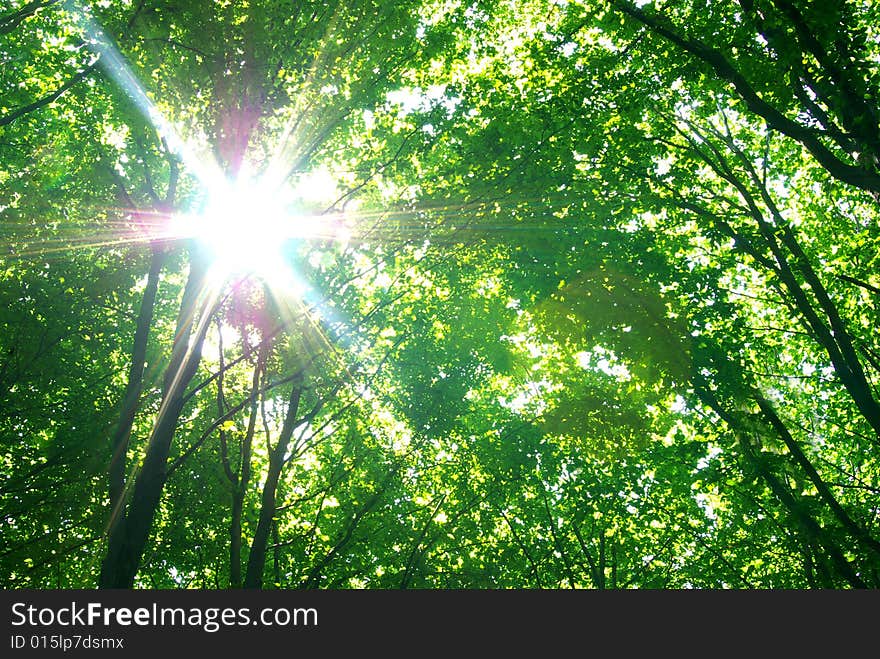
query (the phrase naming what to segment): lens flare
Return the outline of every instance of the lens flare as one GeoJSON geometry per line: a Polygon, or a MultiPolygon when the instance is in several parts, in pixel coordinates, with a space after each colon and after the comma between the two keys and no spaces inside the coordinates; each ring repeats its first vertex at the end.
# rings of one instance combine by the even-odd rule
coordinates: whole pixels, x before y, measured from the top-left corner
{"type": "Polygon", "coordinates": [[[173,219],[172,234],[195,239],[208,252],[214,273],[222,277],[254,274],[268,280],[276,279],[288,271],[284,255],[292,240],[307,237],[309,221],[293,212],[278,201],[277,194],[250,183],[238,183],[214,190],[210,193],[203,211],[197,214],[179,215],[173,219]]]}

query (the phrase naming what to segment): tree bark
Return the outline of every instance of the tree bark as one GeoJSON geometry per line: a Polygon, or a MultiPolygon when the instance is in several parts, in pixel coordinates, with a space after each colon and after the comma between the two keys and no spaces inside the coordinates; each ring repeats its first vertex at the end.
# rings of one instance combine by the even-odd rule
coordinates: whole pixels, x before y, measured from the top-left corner
{"type": "Polygon", "coordinates": [[[864,588],[868,587],[824,527],[818,523],[802,503],[797,499],[788,486],[769,469],[764,458],[754,450],[750,443],[750,431],[741,420],[739,416],[726,410],[708,387],[699,383],[694,387],[700,399],[722,419],[736,436],[742,457],[748,461],[768,486],[773,494],[788,512],[807,540],[816,542],[824,551],[839,576],[853,588],[864,588]]]}
{"type": "Polygon", "coordinates": [[[7,125],[23,116],[39,109],[53,102],[59,98],[71,88],[90,75],[98,65],[97,60],[77,73],[55,90],[28,104],[20,107],[0,117],[0,127],[7,125]]]}
{"type": "Polygon", "coordinates": [[[99,588],[132,588],[138,570],[165,484],[167,460],[180,414],[184,404],[184,391],[196,372],[201,356],[201,348],[209,323],[211,300],[202,300],[200,322],[193,335],[193,327],[204,285],[205,265],[198,256],[192,256],[190,266],[190,271],[178,317],[177,328],[170,362],[165,372],[162,404],[135,482],[130,502],[117,516],[110,530],[107,549],[99,579],[99,588]]]}
{"type": "Polygon", "coordinates": [[[276,498],[278,485],[285,462],[285,456],[298,418],[302,389],[301,383],[294,383],[281,433],[277,444],[270,454],[267,477],[262,491],[260,515],[251,545],[245,578],[244,587],[256,589],[261,588],[269,536],[276,507],[276,498]]]}
{"type": "Polygon", "coordinates": [[[647,13],[624,0],[612,0],[613,6],[654,32],[705,63],[714,70],[718,77],[732,85],[750,111],[762,118],[770,128],[795,140],[805,147],[830,175],[845,183],[880,196],[880,175],[867,169],[844,162],[823,144],[813,129],[790,119],[763,99],[746,79],[721,52],[695,39],[689,39],[663,23],[660,17],[647,13]]]}
{"type": "Polygon", "coordinates": [[[27,19],[36,14],[39,10],[57,3],[59,0],[33,0],[19,9],[1,17],[0,18],[0,35],[9,34],[27,19]]]}
{"type": "Polygon", "coordinates": [[[233,486],[230,531],[230,587],[235,588],[240,588],[242,584],[241,566],[242,530],[242,518],[244,503],[251,476],[251,449],[256,426],[258,407],[258,395],[260,379],[265,361],[265,356],[262,351],[254,371],[251,392],[251,407],[247,429],[239,449],[239,466],[237,478],[232,474],[227,465],[228,475],[233,475],[231,479],[233,486]]]}
{"type": "MultiPolygon", "coordinates": [[[[773,218],[773,225],[759,206],[759,201],[750,191],[746,182],[740,179],[717,146],[691,122],[687,122],[693,136],[682,133],[693,151],[722,178],[735,187],[747,208],[748,214],[755,222],[764,245],[772,256],[772,261],[756,251],[750,241],[739,245],[779,278],[791,297],[792,304],[803,315],[808,329],[814,339],[828,355],[838,377],[862,415],[880,439],[880,405],[876,400],[844,320],[799,242],[745,153],[739,148],[731,137],[710,129],[740,161],[758,191],[758,195],[773,218]],[[812,299],[798,277],[798,272],[813,293],[812,299]],[[697,139],[712,151],[714,158],[700,148],[697,139]]],[[[731,228],[725,232],[740,240],[736,231],[731,228]]],[[[697,213],[700,208],[693,204],[683,204],[697,213]]],[[[724,224],[724,220],[716,219],[715,224],[724,224]]]]}
{"type": "Polygon", "coordinates": [[[880,557],[880,543],[850,517],[837,500],[812,463],[808,459],[770,403],[764,397],[759,395],[756,399],[762,412],[779,437],[783,440],[793,459],[805,472],[821,497],[832,511],[837,520],[844,526],[855,539],[880,557]]]}
{"type": "Polygon", "coordinates": [[[131,431],[138,408],[142,390],[147,344],[155,305],[159,276],[166,260],[166,253],[158,246],[152,245],[150,267],[137,321],[128,380],[122,402],[120,418],[111,440],[111,459],[109,467],[109,500],[112,520],[118,513],[122,504],[125,484],[126,457],[131,431]]]}

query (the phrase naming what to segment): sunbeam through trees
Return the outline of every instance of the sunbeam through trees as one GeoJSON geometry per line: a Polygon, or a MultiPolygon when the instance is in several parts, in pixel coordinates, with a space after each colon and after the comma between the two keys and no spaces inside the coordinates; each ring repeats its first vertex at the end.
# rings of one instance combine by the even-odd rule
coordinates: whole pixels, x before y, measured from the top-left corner
{"type": "Polygon", "coordinates": [[[336,1],[9,0],[0,13],[0,578],[7,588],[552,589],[880,588],[880,228],[880,5],[871,1],[723,0],[336,1]]]}

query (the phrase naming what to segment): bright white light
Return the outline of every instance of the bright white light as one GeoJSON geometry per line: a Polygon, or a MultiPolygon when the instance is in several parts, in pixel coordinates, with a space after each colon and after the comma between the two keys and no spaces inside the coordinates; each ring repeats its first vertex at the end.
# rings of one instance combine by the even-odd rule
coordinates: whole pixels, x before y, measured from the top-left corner
{"type": "Polygon", "coordinates": [[[316,170],[309,172],[300,177],[295,188],[295,194],[304,202],[315,204],[325,204],[335,200],[340,194],[336,181],[330,172],[325,169],[321,168],[316,170]]]}
{"type": "Polygon", "coordinates": [[[202,217],[197,237],[211,252],[215,263],[231,273],[242,273],[261,270],[268,264],[281,258],[281,251],[286,240],[293,235],[291,228],[292,220],[266,196],[234,189],[229,192],[212,197],[202,217]]]}
{"type": "Polygon", "coordinates": [[[253,272],[265,274],[267,268],[274,270],[283,263],[282,254],[286,241],[296,235],[294,228],[297,218],[290,217],[282,208],[275,204],[268,191],[237,186],[212,195],[198,225],[197,237],[210,250],[216,266],[231,274],[241,274],[253,272]]]}
{"type": "Polygon", "coordinates": [[[284,252],[290,240],[318,237],[321,221],[319,217],[298,215],[292,212],[289,204],[284,205],[280,190],[271,190],[252,182],[229,185],[211,192],[203,213],[178,217],[172,230],[175,235],[195,238],[210,254],[212,274],[220,279],[235,275],[255,274],[270,283],[288,282],[293,274],[285,261],[284,252]]]}

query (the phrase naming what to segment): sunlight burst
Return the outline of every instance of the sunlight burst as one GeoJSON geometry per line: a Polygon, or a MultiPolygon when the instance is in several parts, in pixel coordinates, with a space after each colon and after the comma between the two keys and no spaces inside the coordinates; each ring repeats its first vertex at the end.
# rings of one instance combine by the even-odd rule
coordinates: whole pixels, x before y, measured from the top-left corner
{"type": "Polygon", "coordinates": [[[175,217],[173,232],[179,236],[194,238],[208,251],[212,264],[212,270],[222,278],[234,275],[256,275],[273,284],[289,278],[291,273],[285,255],[292,242],[317,236],[320,226],[320,218],[295,213],[279,199],[279,192],[252,182],[239,182],[211,192],[205,207],[201,213],[175,217]]]}

